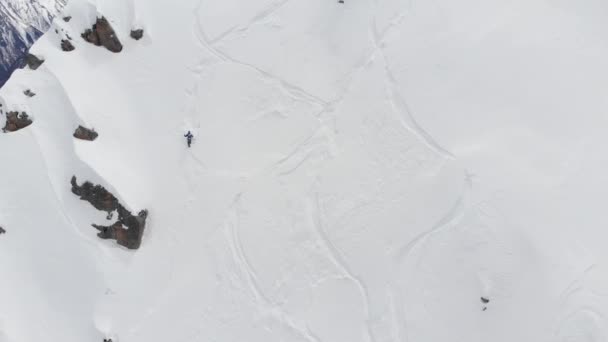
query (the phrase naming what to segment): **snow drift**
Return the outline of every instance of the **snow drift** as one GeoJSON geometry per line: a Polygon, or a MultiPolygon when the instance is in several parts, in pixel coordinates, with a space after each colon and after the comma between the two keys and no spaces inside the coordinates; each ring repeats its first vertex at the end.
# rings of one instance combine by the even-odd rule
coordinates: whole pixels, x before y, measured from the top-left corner
{"type": "Polygon", "coordinates": [[[608,191],[606,137],[608,104],[604,91],[608,74],[605,16],[608,5],[599,1],[432,1],[372,0],[368,1],[214,0],[147,1],[141,0],[72,0],[61,15],[73,17],[69,22],[59,21],[31,50],[46,61],[38,70],[18,70],[0,92],[2,111],[26,112],[34,123],[13,133],[0,134],[0,224],[6,231],[0,239],[0,342],[61,341],[213,341],[441,342],[446,341],[605,341],[608,336],[608,251],[604,194],[608,191]],[[113,222],[70,192],[71,176],[105,186],[129,210],[149,209],[148,220],[140,249],[132,251],[98,237],[91,223],[113,222]],[[105,16],[123,47],[119,54],[86,42],[80,35],[105,16]],[[75,140],[72,133],[81,125],[100,133],[95,141],[75,140]],[[196,137],[189,150],[183,135],[189,129],[196,137]],[[69,40],[76,50],[61,51],[62,40],[69,40]],[[131,39],[130,32],[144,29],[141,40],[131,39]],[[24,96],[28,88],[37,96],[24,96]]]}

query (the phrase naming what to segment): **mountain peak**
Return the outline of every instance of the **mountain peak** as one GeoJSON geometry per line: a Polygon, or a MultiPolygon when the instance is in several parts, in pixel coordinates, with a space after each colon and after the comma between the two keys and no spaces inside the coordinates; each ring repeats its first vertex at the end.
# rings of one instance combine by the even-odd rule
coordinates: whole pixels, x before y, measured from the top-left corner
{"type": "Polygon", "coordinates": [[[8,0],[0,2],[0,40],[0,87],[4,84],[14,69],[20,66],[20,62],[31,45],[50,27],[52,20],[61,10],[66,4],[68,0],[8,0]]]}

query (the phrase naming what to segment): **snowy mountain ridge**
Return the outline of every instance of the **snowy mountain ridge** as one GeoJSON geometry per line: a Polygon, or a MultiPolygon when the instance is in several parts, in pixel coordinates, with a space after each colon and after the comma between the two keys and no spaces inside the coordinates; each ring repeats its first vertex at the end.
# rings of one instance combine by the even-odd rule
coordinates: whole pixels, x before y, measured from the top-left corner
{"type": "Polygon", "coordinates": [[[0,2],[0,86],[2,86],[12,71],[19,65],[26,51],[33,42],[48,29],[54,16],[65,6],[67,0],[8,0],[0,2]]]}
{"type": "Polygon", "coordinates": [[[605,199],[608,188],[608,103],[605,92],[608,76],[607,3],[602,1],[494,0],[431,1],[225,0],[70,0],[60,16],[71,16],[71,21],[55,20],[47,33],[32,46],[31,53],[45,62],[36,69],[18,69],[0,91],[0,161],[0,342],[82,341],[143,342],[447,342],[603,342],[608,338],[608,236],[605,199]],[[188,130],[195,136],[189,149],[186,137],[188,130]]]}

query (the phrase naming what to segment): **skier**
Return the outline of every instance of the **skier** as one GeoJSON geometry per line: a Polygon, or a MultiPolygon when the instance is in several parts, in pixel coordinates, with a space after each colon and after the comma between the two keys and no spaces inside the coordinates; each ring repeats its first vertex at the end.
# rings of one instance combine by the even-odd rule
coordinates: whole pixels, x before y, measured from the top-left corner
{"type": "Polygon", "coordinates": [[[192,133],[189,131],[183,136],[187,138],[187,141],[188,147],[191,147],[191,145],[193,137],[192,133]]]}

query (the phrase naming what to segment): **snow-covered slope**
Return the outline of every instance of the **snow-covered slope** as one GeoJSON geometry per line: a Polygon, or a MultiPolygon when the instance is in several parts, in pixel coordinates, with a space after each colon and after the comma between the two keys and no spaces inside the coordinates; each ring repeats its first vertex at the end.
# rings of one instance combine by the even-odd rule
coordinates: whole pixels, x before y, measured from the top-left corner
{"type": "Polygon", "coordinates": [[[60,20],[31,50],[47,61],[37,70],[18,70],[0,92],[3,110],[27,111],[35,123],[14,133],[0,134],[0,225],[8,232],[0,236],[0,342],[57,341],[99,341],[111,336],[114,342],[189,341],[424,342],[471,341],[599,342],[608,340],[608,233],[604,199],[608,189],[607,118],[608,42],[605,38],[608,3],[600,1],[367,0],[339,2],[326,0],[183,0],[170,2],[146,0],[71,0],[63,14],[74,17],[69,23],[60,20]],[[71,175],[104,185],[132,210],[149,209],[148,223],[140,250],[131,251],[97,238],[90,223],[106,223],[106,216],[69,192],[71,175]],[[115,54],[84,41],[79,35],[100,16],[106,16],[125,48],[115,54]],[[75,141],[71,134],[79,124],[95,128],[100,137],[92,142],[75,141]],[[66,53],[58,46],[69,35],[76,50],[66,53]],[[133,27],[146,30],[139,42],[128,38],[133,27]],[[189,150],[182,135],[190,129],[196,136],[189,150]],[[38,94],[30,99],[22,93],[27,88],[38,94]]]}
{"type": "Polygon", "coordinates": [[[65,5],[68,0],[5,0],[0,3],[0,87],[4,84],[14,69],[20,66],[21,61],[27,50],[40,35],[46,31],[50,25],[53,18],[65,5]]]}

